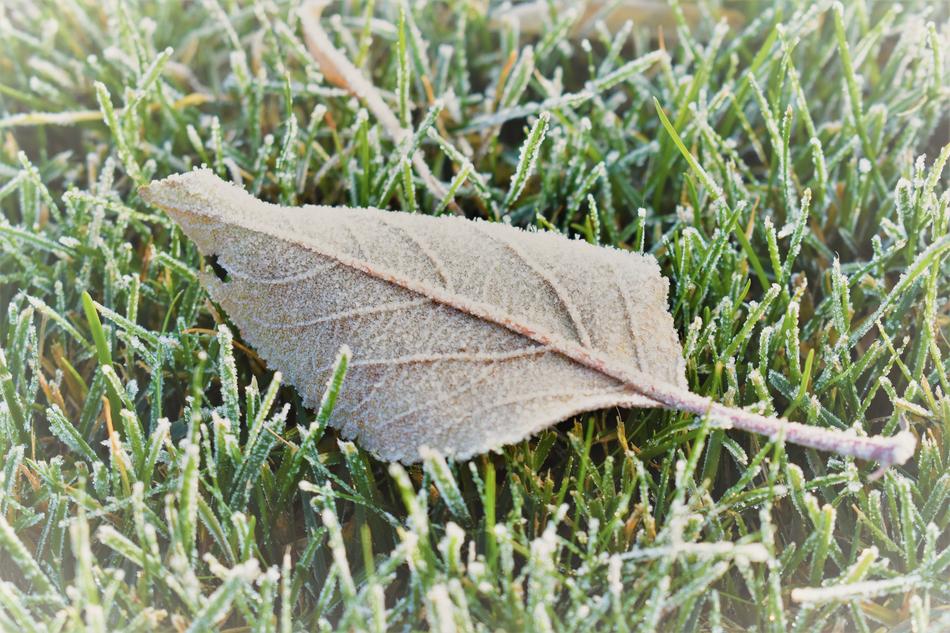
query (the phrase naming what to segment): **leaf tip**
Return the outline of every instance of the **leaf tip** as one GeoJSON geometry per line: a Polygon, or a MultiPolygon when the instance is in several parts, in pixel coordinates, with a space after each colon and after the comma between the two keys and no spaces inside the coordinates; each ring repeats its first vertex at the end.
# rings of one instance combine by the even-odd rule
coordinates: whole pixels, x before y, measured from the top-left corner
{"type": "Polygon", "coordinates": [[[913,433],[907,430],[903,430],[896,434],[892,439],[892,445],[890,465],[899,465],[903,464],[911,458],[916,450],[917,440],[913,433]]]}

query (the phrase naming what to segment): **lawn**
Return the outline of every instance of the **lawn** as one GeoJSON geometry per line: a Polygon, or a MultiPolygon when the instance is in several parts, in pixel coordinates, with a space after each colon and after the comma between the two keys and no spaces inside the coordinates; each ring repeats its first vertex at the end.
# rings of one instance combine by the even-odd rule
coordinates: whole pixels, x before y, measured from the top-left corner
{"type": "Polygon", "coordinates": [[[513,9],[482,0],[332,2],[319,21],[328,39],[380,96],[375,105],[311,53],[296,1],[5,0],[0,6],[0,608],[2,631],[413,631],[950,631],[950,199],[946,165],[950,152],[950,8],[931,2],[682,2],[659,10],[584,16],[568,2],[513,9]],[[592,243],[654,254],[670,284],[670,309],[684,350],[688,387],[719,402],[826,428],[887,437],[908,429],[918,440],[912,459],[880,472],[875,464],[715,426],[694,415],[659,409],[615,409],[580,415],[499,451],[456,462],[433,452],[417,465],[382,462],[327,424],[335,396],[347,386],[343,363],[315,411],[258,355],[200,285],[199,272],[216,270],[167,215],[138,196],[140,185],[203,165],[271,203],[376,207],[430,214],[453,213],[565,233],[592,243]],[[379,102],[408,133],[401,139],[379,114],[379,102]]]}

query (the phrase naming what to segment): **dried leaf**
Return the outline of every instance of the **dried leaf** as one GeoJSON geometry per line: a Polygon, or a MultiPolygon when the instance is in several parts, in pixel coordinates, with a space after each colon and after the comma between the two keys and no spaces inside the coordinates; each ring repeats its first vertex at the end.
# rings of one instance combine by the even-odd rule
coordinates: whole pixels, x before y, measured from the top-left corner
{"type": "MultiPolygon", "coordinates": [[[[618,32],[627,21],[632,21],[635,25],[663,29],[667,38],[675,38],[677,25],[673,6],[662,0],[588,0],[587,2],[555,3],[561,11],[576,9],[577,15],[570,27],[569,36],[574,39],[587,37],[594,33],[596,24],[601,21],[610,32],[618,32]]],[[[522,33],[533,35],[542,34],[548,26],[551,13],[551,0],[538,0],[512,6],[493,15],[493,22],[498,25],[508,22],[517,23],[522,33]]],[[[681,3],[680,8],[687,24],[692,28],[698,24],[703,14],[697,3],[681,3]]],[[[718,17],[726,20],[732,29],[738,29],[744,22],[743,14],[733,10],[717,9],[718,17]]]]}
{"type": "Polygon", "coordinates": [[[525,231],[502,224],[365,209],[320,206],[282,207],[262,202],[204,169],[154,182],[140,190],[144,199],[168,211],[206,256],[214,256],[229,275],[226,281],[204,273],[201,279],[213,300],[223,306],[249,343],[299,390],[308,406],[316,406],[340,346],[349,345],[353,357],[330,423],[385,460],[417,461],[424,445],[460,459],[517,441],[576,413],[600,408],[663,406],[709,416],[714,422],[890,465],[904,462],[913,452],[914,438],[908,432],[891,438],[864,438],[728,408],[687,390],[681,349],[667,305],[667,283],[653,257],[592,245],[551,233],[525,231]]]}

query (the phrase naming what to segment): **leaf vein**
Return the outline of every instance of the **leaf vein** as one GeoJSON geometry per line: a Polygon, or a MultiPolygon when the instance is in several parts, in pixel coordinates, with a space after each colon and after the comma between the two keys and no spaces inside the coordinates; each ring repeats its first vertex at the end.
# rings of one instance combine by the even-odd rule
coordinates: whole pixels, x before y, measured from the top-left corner
{"type": "Polygon", "coordinates": [[[551,289],[567,313],[577,336],[584,349],[592,349],[592,343],[589,333],[583,323],[576,306],[567,295],[565,290],[554,276],[548,273],[521,249],[510,241],[485,230],[482,222],[473,222],[472,225],[476,227],[479,232],[495,242],[503,246],[517,256],[523,263],[543,280],[551,289]]]}
{"type": "Polygon", "coordinates": [[[322,323],[348,319],[356,319],[371,315],[399,311],[431,303],[431,299],[424,298],[405,301],[392,302],[369,307],[360,307],[319,316],[307,321],[281,322],[268,321],[249,315],[247,316],[248,320],[263,326],[278,329],[291,329],[310,326],[322,323]]]}

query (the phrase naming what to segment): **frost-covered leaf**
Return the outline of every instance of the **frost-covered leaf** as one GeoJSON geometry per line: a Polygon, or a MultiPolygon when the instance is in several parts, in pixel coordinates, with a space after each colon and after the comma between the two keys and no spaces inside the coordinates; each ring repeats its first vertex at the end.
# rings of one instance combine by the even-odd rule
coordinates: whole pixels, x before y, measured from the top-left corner
{"type": "Polygon", "coordinates": [[[352,348],[352,359],[330,423],[385,460],[417,461],[424,445],[460,459],[514,442],[573,414],[599,408],[665,406],[709,415],[718,422],[812,446],[891,464],[903,462],[913,450],[913,438],[860,438],[722,406],[687,390],[682,352],[667,305],[668,284],[652,256],[599,247],[553,233],[525,231],[502,224],[356,208],[315,206],[281,207],[262,202],[204,169],[159,180],[140,191],[146,200],[168,211],[206,256],[214,256],[228,274],[224,281],[206,273],[201,281],[264,358],[295,385],[309,405],[315,406],[331,373],[336,352],[343,344],[352,348]]]}

